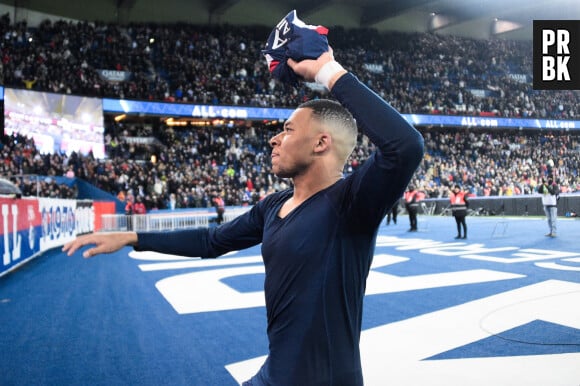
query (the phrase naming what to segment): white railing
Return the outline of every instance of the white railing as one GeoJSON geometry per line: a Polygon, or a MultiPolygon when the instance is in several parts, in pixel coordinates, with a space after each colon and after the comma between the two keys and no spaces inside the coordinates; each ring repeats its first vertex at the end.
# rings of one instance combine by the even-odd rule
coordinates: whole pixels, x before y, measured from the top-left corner
{"type": "MultiPolygon", "coordinates": [[[[195,211],[161,211],[142,215],[135,215],[113,214],[102,215],[102,227],[100,231],[105,232],[134,230],[142,232],[149,231],[156,231],[171,230],[193,228],[208,228],[210,224],[214,223],[217,216],[215,212],[195,211]]],[[[251,208],[249,207],[241,208],[228,208],[224,214],[224,222],[230,221],[251,208]]]]}

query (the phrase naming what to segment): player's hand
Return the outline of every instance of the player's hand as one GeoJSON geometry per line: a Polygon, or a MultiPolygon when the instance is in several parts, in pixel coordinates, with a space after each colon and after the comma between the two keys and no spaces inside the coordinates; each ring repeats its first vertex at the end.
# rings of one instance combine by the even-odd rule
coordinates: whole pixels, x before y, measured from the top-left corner
{"type": "Polygon", "coordinates": [[[294,72],[303,79],[308,82],[313,82],[317,73],[322,67],[326,63],[334,60],[332,48],[328,48],[330,50],[324,53],[316,59],[305,59],[299,62],[296,61],[290,58],[287,61],[287,63],[294,72]]]}
{"type": "Polygon", "coordinates": [[[62,249],[69,257],[79,249],[87,245],[94,245],[94,247],[86,250],[83,254],[83,258],[89,258],[98,254],[108,253],[112,253],[128,245],[136,245],[138,240],[136,232],[115,232],[111,233],[95,233],[79,236],[74,240],[65,244],[62,249]]]}

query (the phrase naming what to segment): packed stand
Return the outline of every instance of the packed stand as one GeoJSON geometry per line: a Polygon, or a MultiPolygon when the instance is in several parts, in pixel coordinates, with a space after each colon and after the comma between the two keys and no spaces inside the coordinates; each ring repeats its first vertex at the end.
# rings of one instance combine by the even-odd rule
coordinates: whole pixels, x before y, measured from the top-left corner
{"type": "Polygon", "coordinates": [[[59,183],[55,177],[70,175],[75,162],[79,164],[85,162],[85,157],[74,155],[70,157],[57,154],[40,154],[32,139],[17,134],[8,136],[3,135],[0,144],[0,150],[3,161],[0,166],[0,175],[14,183],[20,188],[23,196],[29,196],[59,198],[76,198],[77,194],[75,187],[59,183]]]}
{"type": "MultiPolygon", "coordinates": [[[[303,101],[321,96],[320,92],[307,86],[292,89],[273,80],[260,53],[268,29],[261,27],[210,27],[142,24],[123,27],[101,23],[77,22],[45,22],[37,28],[29,28],[22,22],[12,25],[6,15],[0,21],[3,84],[7,87],[24,87],[35,90],[103,97],[266,107],[295,107],[303,101]],[[112,83],[102,79],[99,69],[110,69],[132,73],[129,81],[112,83]]],[[[269,173],[269,139],[279,128],[253,122],[228,126],[174,128],[167,126],[130,125],[111,121],[106,123],[106,160],[75,154],[41,155],[31,141],[17,136],[3,137],[3,174],[18,183],[26,195],[74,198],[74,189],[56,183],[50,176],[79,177],[124,200],[139,197],[148,210],[202,207],[211,207],[212,194],[221,193],[227,205],[252,205],[269,193],[287,187],[289,183],[269,173]],[[151,143],[145,145],[133,138],[151,138],[151,143]]],[[[331,27],[331,40],[341,47],[336,56],[403,113],[492,115],[506,117],[579,118],[580,93],[569,91],[540,92],[531,89],[531,42],[482,41],[432,34],[379,33],[372,30],[347,30],[331,27]],[[487,96],[478,97],[468,89],[484,90],[487,96]]],[[[580,191],[579,135],[568,132],[541,132],[420,128],[425,138],[427,153],[412,182],[430,197],[444,197],[451,184],[460,183],[479,196],[532,194],[539,179],[548,174],[556,175],[564,193],[580,191]]],[[[361,138],[344,173],[348,173],[358,167],[373,149],[365,137],[361,138]]]]}
{"type": "MultiPolygon", "coordinates": [[[[268,27],[200,26],[184,24],[132,24],[125,26],[96,22],[46,21],[36,28],[28,27],[25,22],[11,23],[7,14],[0,19],[3,86],[99,97],[229,105],[294,107],[303,101],[320,96],[320,92],[305,85],[295,88],[283,85],[272,79],[260,52],[269,33],[268,27]],[[131,76],[127,81],[110,82],[101,76],[100,70],[122,71],[131,76]]],[[[337,58],[403,113],[482,115],[509,117],[561,119],[579,119],[580,91],[537,91],[532,89],[532,41],[508,41],[500,39],[479,40],[425,33],[380,32],[370,29],[348,29],[331,27],[329,39],[341,49],[334,52],[337,58]]]]}
{"type": "MultiPolygon", "coordinates": [[[[4,159],[2,174],[10,177],[19,184],[26,195],[74,198],[74,191],[64,185],[56,186],[50,178],[40,180],[39,190],[34,175],[79,177],[106,191],[116,195],[123,201],[129,196],[142,198],[147,210],[210,207],[212,195],[218,192],[228,206],[252,205],[270,193],[288,187],[289,182],[278,178],[270,173],[268,140],[276,132],[274,127],[228,126],[179,129],[164,126],[154,129],[139,126],[127,127],[119,124],[107,137],[106,149],[110,157],[100,161],[91,156],[69,155],[40,155],[29,140],[16,136],[4,136],[2,150],[4,159]],[[156,137],[159,142],[156,146],[134,144],[128,139],[136,137],[156,137]]],[[[426,152],[423,162],[415,174],[413,183],[430,198],[446,197],[450,186],[459,184],[476,196],[512,196],[533,194],[542,177],[555,176],[562,193],[580,192],[580,135],[563,132],[544,133],[491,130],[439,130],[419,128],[425,138],[426,152]]],[[[346,174],[358,168],[374,148],[365,137],[361,137],[344,170],[346,174]]]]}

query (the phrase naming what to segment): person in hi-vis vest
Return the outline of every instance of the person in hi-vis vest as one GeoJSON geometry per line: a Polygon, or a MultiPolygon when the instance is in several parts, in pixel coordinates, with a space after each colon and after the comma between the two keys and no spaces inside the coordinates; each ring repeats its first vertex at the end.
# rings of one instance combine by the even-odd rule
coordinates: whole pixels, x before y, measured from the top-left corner
{"type": "Polygon", "coordinates": [[[412,232],[417,231],[418,227],[417,220],[417,215],[420,201],[422,197],[421,196],[420,192],[416,190],[414,185],[410,184],[407,190],[404,194],[403,199],[404,197],[405,207],[409,216],[410,228],[408,231],[412,232]]]}
{"type": "Polygon", "coordinates": [[[218,225],[222,224],[224,220],[225,206],[225,202],[221,195],[222,194],[217,193],[214,193],[214,197],[212,199],[212,203],[216,210],[217,217],[216,218],[216,224],[218,225]]]}
{"type": "Polygon", "coordinates": [[[462,191],[459,185],[454,185],[449,195],[452,214],[455,219],[456,224],[457,228],[457,234],[456,239],[467,239],[467,229],[466,220],[468,204],[467,198],[468,196],[468,192],[462,191]]]}

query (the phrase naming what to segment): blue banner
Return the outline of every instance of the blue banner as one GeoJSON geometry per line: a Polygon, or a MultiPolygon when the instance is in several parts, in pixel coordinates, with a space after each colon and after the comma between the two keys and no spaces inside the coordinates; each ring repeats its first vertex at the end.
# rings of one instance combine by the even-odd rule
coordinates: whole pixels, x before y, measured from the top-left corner
{"type": "Polygon", "coordinates": [[[505,118],[482,116],[458,116],[436,115],[403,114],[407,121],[415,126],[434,125],[459,127],[490,128],[514,128],[546,130],[580,130],[580,121],[566,120],[533,119],[513,118],[505,118]]]}
{"type": "Polygon", "coordinates": [[[151,115],[159,115],[181,117],[208,118],[231,119],[273,119],[284,120],[288,118],[294,109],[272,108],[264,108],[233,106],[207,105],[188,104],[180,103],[155,102],[128,100],[117,100],[104,98],[103,101],[103,112],[110,113],[140,114],[151,115]]]}
{"type": "MultiPolygon", "coordinates": [[[[128,100],[117,100],[104,98],[103,107],[105,113],[143,114],[148,115],[158,115],[182,117],[230,119],[252,119],[285,120],[290,116],[294,109],[278,108],[267,108],[232,106],[206,105],[128,100]]],[[[559,120],[539,119],[505,118],[490,116],[459,116],[416,114],[402,114],[407,121],[416,126],[437,125],[442,126],[476,128],[515,128],[545,130],[580,130],[580,120],[559,120]]]]}

